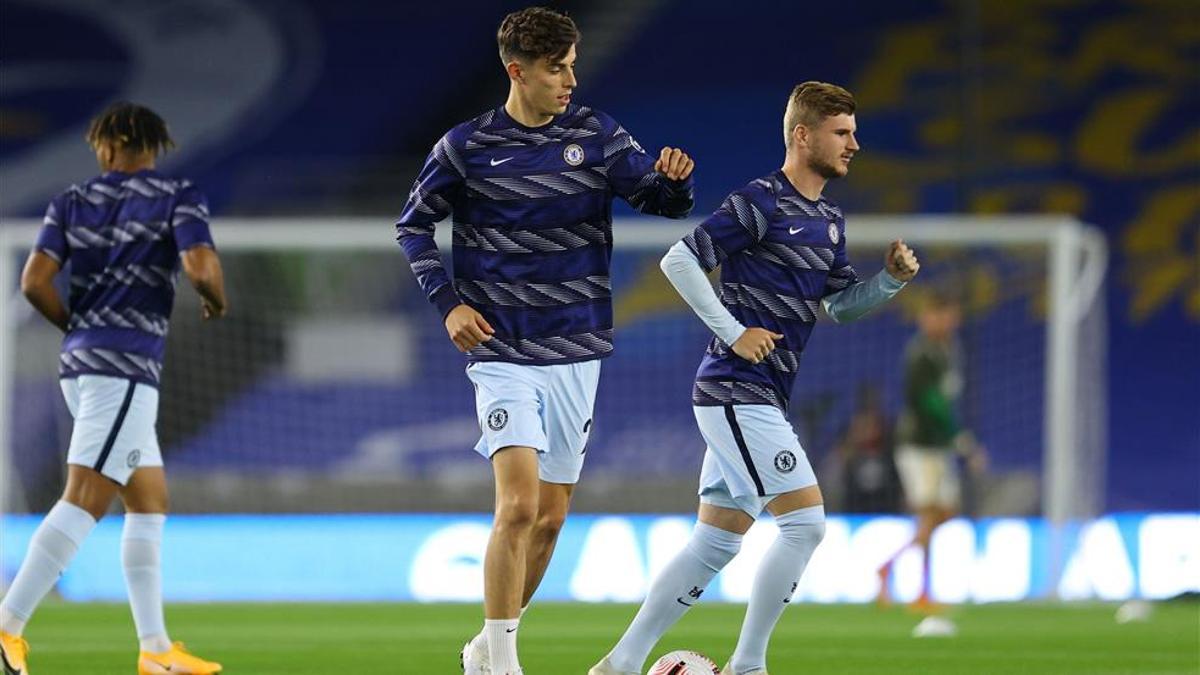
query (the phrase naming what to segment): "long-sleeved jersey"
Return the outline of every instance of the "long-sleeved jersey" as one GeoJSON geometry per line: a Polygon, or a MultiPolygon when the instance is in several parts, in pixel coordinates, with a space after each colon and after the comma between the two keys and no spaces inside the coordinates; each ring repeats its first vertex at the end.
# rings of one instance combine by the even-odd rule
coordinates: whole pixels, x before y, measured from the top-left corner
{"type": "Polygon", "coordinates": [[[424,292],[443,317],[462,302],[481,312],[496,333],[468,353],[469,360],[545,365],[583,361],[608,356],[613,349],[610,268],[612,245],[612,199],[619,195],[642,213],[685,218],[693,206],[692,180],[673,182],[654,170],[655,158],[645,153],[632,136],[608,115],[574,103],[545,126],[531,128],[514,121],[501,106],[450,130],[436,143],[414,185],[397,224],[397,237],[424,292]],[[448,275],[433,237],[435,224],[448,216],[453,218],[453,279],[448,275]]]}
{"type": "Polygon", "coordinates": [[[194,246],[212,246],[206,198],[189,180],[172,179],[150,169],[134,173],[108,172],[81,185],[74,185],[50,201],[35,248],[70,270],[69,321],[60,356],[60,377],[69,378],[84,374],[98,374],[121,377],[157,386],[160,376],[170,315],[173,307],[180,253],[194,246]]]}

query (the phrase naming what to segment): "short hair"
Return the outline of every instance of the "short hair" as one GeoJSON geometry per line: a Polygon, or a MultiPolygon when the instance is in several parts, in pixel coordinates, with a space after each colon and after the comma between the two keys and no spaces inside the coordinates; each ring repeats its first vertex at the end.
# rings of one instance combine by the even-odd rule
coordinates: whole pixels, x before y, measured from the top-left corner
{"type": "Polygon", "coordinates": [[[581,35],[573,20],[563,12],[543,7],[531,7],[508,14],[502,21],[497,32],[497,39],[501,61],[506,64],[515,59],[528,62],[548,57],[552,60],[560,59],[580,40],[581,35]]]}
{"type": "Polygon", "coordinates": [[[784,117],[784,127],[785,145],[791,146],[791,133],[798,124],[811,128],[818,126],[825,118],[841,114],[854,114],[856,107],[854,97],[849,91],[837,85],[815,81],[808,81],[795,86],[789,98],[784,117]]]}
{"type": "Polygon", "coordinates": [[[151,153],[157,155],[175,146],[164,120],[156,113],[147,107],[126,101],[120,101],[110,105],[91,121],[85,138],[93,148],[105,143],[110,143],[120,149],[138,153],[151,153]]]}
{"type": "Polygon", "coordinates": [[[941,285],[926,288],[922,298],[921,306],[923,310],[940,311],[961,308],[963,301],[961,292],[948,286],[941,285]]]}

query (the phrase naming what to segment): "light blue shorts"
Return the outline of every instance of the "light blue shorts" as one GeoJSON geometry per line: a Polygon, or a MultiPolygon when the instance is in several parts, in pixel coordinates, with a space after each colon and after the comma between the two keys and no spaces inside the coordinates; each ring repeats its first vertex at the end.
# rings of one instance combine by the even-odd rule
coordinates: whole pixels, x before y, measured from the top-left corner
{"type": "Polygon", "coordinates": [[[539,477],[542,481],[563,484],[575,484],[579,478],[591,429],[594,405],[600,370],[600,361],[596,359],[572,364],[542,366],[524,365],[502,362],[476,362],[468,366],[467,375],[475,386],[477,414],[483,435],[474,449],[489,460],[496,451],[509,446],[531,447],[538,451],[539,477]]]}
{"type": "Polygon", "coordinates": [[[75,378],[61,380],[60,385],[69,410],[75,420],[67,458],[68,463],[90,468],[124,486],[137,468],[163,465],[155,427],[160,393],[155,387],[121,378],[97,375],[81,375],[75,378]]]}
{"type": "Polygon", "coordinates": [[[769,502],[778,495],[814,485],[817,481],[813,470],[789,422],[777,407],[765,405],[729,405],[725,406],[694,406],[693,410],[701,433],[707,445],[699,485],[700,501],[724,508],[740,509],[756,518],[769,502]]]}

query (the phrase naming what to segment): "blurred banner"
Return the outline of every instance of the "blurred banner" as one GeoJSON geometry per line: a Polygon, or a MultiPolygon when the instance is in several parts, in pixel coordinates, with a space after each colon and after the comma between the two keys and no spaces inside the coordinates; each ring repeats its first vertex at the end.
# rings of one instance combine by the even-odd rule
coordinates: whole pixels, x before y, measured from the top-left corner
{"type": "MultiPolygon", "coordinates": [[[[361,515],[247,516],[172,516],[168,521],[164,551],[164,595],[167,601],[363,601],[479,602],[482,598],[483,557],[491,519],[483,515],[361,515]]],[[[1042,520],[1014,518],[951,521],[936,531],[932,544],[931,577],[933,599],[945,603],[1012,601],[1052,597],[1068,600],[1162,599],[1200,590],[1200,513],[1117,514],[1072,526],[1055,535],[1042,520]],[[1053,561],[1053,550],[1062,550],[1061,563],[1053,561]],[[1061,564],[1061,576],[1046,571],[1061,564]]],[[[536,600],[604,602],[640,602],[653,578],[686,543],[694,520],[691,515],[581,515],[569,517],[536,600]]],[[[826,534],[796,592],[796,601],[821,602],[871,602],[878,591],[877,567],[912,539],[913,521],[896,517],[830,516],[826,534]]],[[[59,584],[59,592],[70,601],[124,601],[126,594],[119,558],[120,518],[103,519],[59,584]]],[[[708,588],[704,599],[744,603],[749,597],[755,568],[778,531],[769,519],[756,523],[747,535],[741,553],[708,588]]],[[[39,518],[9,517],[0,540],[3,580],[11,581],[39,518]]],[[[920,553],[909,551],[896,563],[893,598],[902,602],[917,597],[921,572],[920,553]]]]}

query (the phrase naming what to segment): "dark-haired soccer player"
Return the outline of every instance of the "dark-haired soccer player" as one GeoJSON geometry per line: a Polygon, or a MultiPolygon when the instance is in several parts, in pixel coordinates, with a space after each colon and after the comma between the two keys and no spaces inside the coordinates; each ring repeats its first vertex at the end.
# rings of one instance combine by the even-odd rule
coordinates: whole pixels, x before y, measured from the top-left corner
{"type": "Polygon", "coordinates": [[[104,173],[81,185],[73,185],[50,202],[42,228],[21,277],[22,292],[39,312],[65,333],[59,367],[62,390],[75,424],[67,456],[68,476],[64,494],[35,531],[21,567],[0,607],[0,653],[6,674],[28,675],[27,644],[21,637],[27,621],[117,495],[126,507],[121,556],[133,616],[140,643],[139,674],[207,674],[220,672],[221,664],[200,660],[169,639],[164,620],[161,593],[161,542],[167,504],[167,489],[155,427],[158,405],[158,388],[179,263],[201,298],[204,319],[221,317],[227,312],[222,272],[209,230],[206,197],[189,181],[165,176],[154,169],[158,155],[174,145],[163,120],[148,108],[130,103],[115,103],[93,120],[86,137],[104,173]],[[70,301],[64,305],[52,282],[64,265],[70,273],[70,301]]]}
{"type": "Polygon", "coordinates": [[[436,307],[454,344],[469,357],[468,376],[477,390],[477,412],[483,435],[475,450],[491,459],[496,487],[495,518],[485,560],[485,629],[463,648],[463,666],[466,673],[520,673],[515,640],[519,617],[544,574],[582,467],[601,360],[612,352],[611,261],[611,202],[618,195],[643,213],[685,218],[693,204],[690,176],[694,163],[679,149],[663,148],[658,158],[647,155],[629,133],[608,115],[570,101],[577,84],[574,71],[579,33],[570,17],[548,8],[530,8],[507,15],[498,29],[499,53],[511,86],[506,103],[446,132],[433,148],[397,223],[398,239],[425,293],[436,307]],[[453,215],[453,281],[448,277],[433,239],[434,223],[453,215]]]}
{"type": "Polygon", "coordinates": [[[710,581],[738,552],[743,536],[764,508],[774,516],[780,533],[759,566],[737,646],[723,673],[727,675],[765,675],[767,643],[825,529],[824,503],[813,470],[785,414],[802,351],[815,324],[819,305],[838,323],[857,319],[898,292],[918,271],[916,256],[900,241],[893,242],[886,256],[886,270],[862,283],[847,258],[845,222],[841,210],[821,195],[828,180],[845,176],[857,150],[854,98],[843,87],[810,81],[795,87],[788,101],[783,126],[786,149],[784,166],[732,193],[720,208],[666,254],[661,265],[674,287],[715,334],[700,365],[693,391],[694,413],[707,447],[700,479],[698,520],[690,542],[654,581],[638,614],[613,650],[590,671],[590,675],[641,673],[642,664],[662,635],[699,598],[710,581]],[[721,266],[720,297],[715,294],[705,274],[721,266]]]}

